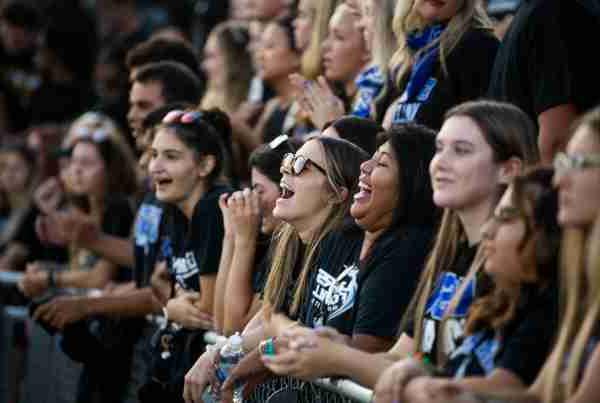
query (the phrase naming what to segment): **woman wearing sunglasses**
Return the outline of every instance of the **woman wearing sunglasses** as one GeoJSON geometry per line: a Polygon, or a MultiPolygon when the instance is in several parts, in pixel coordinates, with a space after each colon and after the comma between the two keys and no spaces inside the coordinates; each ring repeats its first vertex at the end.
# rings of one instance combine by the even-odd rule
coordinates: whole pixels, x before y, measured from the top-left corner
{"type": "MultiPolygon", "coordinates": [[[[436,152],[429,166],[432,182],[434,204],[444,209],[441,225],[434,245],[421,276],[420,283],[401,327],[402,334],[393,347],[385,354],[370,354],[340,343],[332,343],[325,337],[316,338],[318,343],[329,343],[335,355],[334,363],[337,374],[352,378],[372,388],[387,368],[399,365],[400,369],[393,369],[392,375],[403,375],[402,359],[413,353],[425,354],[435,363],[439,344],[442,359],[451,353],[457,340],[462,334],[463,321],[472,298],[468,298],[447,322],[442,323],[445,311],[473,264],[480,240],[480,228],[491,213],[505,185],[524,165],[535,161],[537,156],[532,124],[523,112],[507,104],[483,101],[462,104],[449,111],[442,129],[436,138],[436,152]]],[[[474,286],[468,285],[470,295],[475,294],[474,286]]]]}
{"type": "Polygon", "coordinates": [[[324,333],[364,351],[377,352],[387,350],[394,341],[398,324],[409,304],[431,245],[438,211],[433,203],[428,166],[435,152],[435,133],[423,126],[409,124],[399,126],[380,136],[380,145],[371,159],[362,164],[359,180],[359,192],[354,195],[350,212],[355,222],[364,232],[364,238],[352,261],[340,274],[325,271],[327,263],[340,245],[333,244],[323,248],[327,251],[322,257],[324,263],[317,266],[308,307],[309,316],[301,322],[312,328],[325,325],[333,328],[319,328],[315,331],[297,327],[285,333],[286,338],[293,340],[296,347],[292,350],[276,352],[276,356],[264,354],[262,358],[268,368],[275,373],[303,378],[315,378],[337,372],[329,356],[330,348],[300,348],[304,341],[310,345],[310,339],[324,333]]]}
{"type": "MultiPolygon", "coordinates": [[[[308,140],[295,154],[286,155],[282,164],[281,196],[276,202],[272,215],[285,222],[275,233],[271,267],[264,292],[263,307],[244,330],[244,351],[251,351],[234,370],[242,376],[247,374],[244,368],[262,368],[256,348],[261,340],[280,335],[284,329],[295,324],[301,313],[302,302],[308,294],[309,277],[317,260],[322,242],[329,237],[341,233],[348,234],[348,245],[360,241],[346,225],[352,194],[356,193],[360,165],[368,156],[355,145],[343,140],[321,137],[308,140]]],[[[187,402],[200,401],[200,396],[208,382],[215,353],[205,353],[186,377],[185,397],[187,402]]],[[[339,263],[350,254],[350,250],[338,257],[339,263]]]]}
{"type": "Polygon", "coordinates": [[[284,155],[297,150],[301,145],[300,141],[281,135],[272,141],[257,148],[249,157],[248,166],[251,172],[252,189],[248,188],[236,192],[231,195],[222,195],[219,204],[224,219],[225,233],[216,287],[214,312],[216,329],[220,334],[229,335],[242,330],[261,307],[261,295],[268,272],[270,260],[268,251],[270,246],[272,234],[281,221],[273,216],[272,211],[281,192],[279,186],[282,176],[280,168],[284,155]]]}
{"type": "Polygon", "coordinates": [[[206,328],[213,311],[214,290],[223,237],[223,223],[218,204],[219,196],[231,190],[217,181],[224,167],[223,146],[221,140],[231,130],[227,116],[218,110],[192,112],[173,111],[166,115],[156,132],[151,148],[149,171],[154,186],[157,199],[165,204],[163,226],[161,233],[161,253],[166,263],[172,284],[171,293],[163,309],[167,322],[154,348],[153,380],[140,391],[141,402],[162,400],[180,401],[183,376],[192,364],[191,359],[203,345],[201,330],[206,328]]]}

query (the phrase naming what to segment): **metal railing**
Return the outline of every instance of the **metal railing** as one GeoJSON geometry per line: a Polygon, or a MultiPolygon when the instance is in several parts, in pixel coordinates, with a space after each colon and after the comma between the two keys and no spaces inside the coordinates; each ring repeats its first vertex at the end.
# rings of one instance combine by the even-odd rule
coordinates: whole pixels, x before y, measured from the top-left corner
{"type": "MultiPolygon", "coordinates": [[[[0,403],[12,401],[16,398],[14,394],[14,389],[19,390],[19,403],[66,403],[73,402],[82,364],[74,362],[63,353],[58,345],[58,335],[51,335],[39,325],[29,318],[28,308],[23,306],[0,305],[0,403]],[[19,341],[24,336],[14,331],[23,325],[27,338],[26,352],[23,357],[17,356],[23,360],[17,373],[15,367],[15,341],[19,341]]],[[[0,287],[7,291],[16,286],[23,276],[21,272],[0,272],[0,287]]]]}
{"type": "Polygon", "coordinates": [[[9,285],[15,285],[20,281],[23,276],[23,272],[18,272],[0,271],[0,284],[9,285]]]}
{"type": "MultiPolygon", "coordinates": [[[[326,390],[343,396],[357,402],[367,403],[371,401],[372,397],[372,390],[366,388],[348,379],[342,379],[320,378],[313,382],[316,385],[326,390]]],[[[225,337],[214,332],[206,332],[204,336],[204,341],[208,344],[215,344],[224,341],[225,337]]]]}

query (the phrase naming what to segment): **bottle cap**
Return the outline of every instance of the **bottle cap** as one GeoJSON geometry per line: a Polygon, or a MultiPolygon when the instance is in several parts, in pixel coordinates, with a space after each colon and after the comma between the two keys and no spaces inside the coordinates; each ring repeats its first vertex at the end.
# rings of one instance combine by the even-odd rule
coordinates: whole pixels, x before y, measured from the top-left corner
{"type": "Polygon", "coordinates": [[[234,335],[230,336],[229,341],[230,346],[234,349],[241,349],[243,344],[243,340],[238,331],[234,335]]]}

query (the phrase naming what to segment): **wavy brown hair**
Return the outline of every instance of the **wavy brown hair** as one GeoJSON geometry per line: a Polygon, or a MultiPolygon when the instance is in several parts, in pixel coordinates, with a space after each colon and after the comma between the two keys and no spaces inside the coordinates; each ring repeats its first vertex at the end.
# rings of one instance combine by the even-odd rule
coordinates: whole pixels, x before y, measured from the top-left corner
{"type": "Polygon", "coordinates": [[[466,332],[471,334],[483,329],[491,329],[498,331],[508,324],[515,316],[520,299],[523,284],[528,283],[545,287],[556,277],[558,265],[558,253],[560,245],[561,231],[557,221],[558,203],[557,191],[552,187],[553,170],[545,168],[539,168],[516,178],[512,184],[511,203],[520,213],[526,229],[519,246],[523,266],[522,276],[518,281],[507,284],[495,280],[493,290],[473,303],[470,309],[466,325],[466,332]]]}

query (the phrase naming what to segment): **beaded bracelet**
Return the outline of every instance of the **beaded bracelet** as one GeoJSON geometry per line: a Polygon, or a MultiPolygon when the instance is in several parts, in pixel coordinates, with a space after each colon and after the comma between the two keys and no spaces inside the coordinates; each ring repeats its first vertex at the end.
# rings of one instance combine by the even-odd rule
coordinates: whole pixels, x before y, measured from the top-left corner
{"type": "Polygon", "coordinates": [[[272,356],[276,354],[275,349],[274,338],[268,338],[260,343],[259,346],[259,350],[262,356],[263,355],[272,356]]]}

